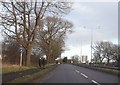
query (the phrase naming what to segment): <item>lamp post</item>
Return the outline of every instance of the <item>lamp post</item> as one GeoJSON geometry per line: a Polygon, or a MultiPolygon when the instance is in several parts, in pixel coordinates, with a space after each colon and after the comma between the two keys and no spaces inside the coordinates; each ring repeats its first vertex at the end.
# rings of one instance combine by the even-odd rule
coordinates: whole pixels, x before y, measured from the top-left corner
{"type": "MultiPolygon", "coordinates": [[[[91,28],[91,63],[92,61],[92,57],[93,59],[92,55],[93,43],[93,28],[91,28]]],[[[102,27],[100,26],[99,25],[97,29],[100,29],[102,27]]]]}
{"type": "Polygon", "coordinates": [[[81,42],[81,53],[80,62],[83,62],[81,61],[82,59],[82,39],[81,42]]]}
{"type": "Polygon", "coordinates": [[[92,52],[93,40],[93,27],[91,30],[91,64],[92,62],[92,52]]]}
{"type": "MultiPolygon", "coordinates": [[[[93,42],[93,28],[91,28],[91,46],[90,44],[91,50],[91,54],[90,52],[91,56],[91,59],[90,59],[92,63],[92,54],[93,42]]],[[[86,29],[86,26],[82,27],[85,29],[86,29]]],[[[98,26],[98,29],[100,29],[100,26],[98,26]]]]}

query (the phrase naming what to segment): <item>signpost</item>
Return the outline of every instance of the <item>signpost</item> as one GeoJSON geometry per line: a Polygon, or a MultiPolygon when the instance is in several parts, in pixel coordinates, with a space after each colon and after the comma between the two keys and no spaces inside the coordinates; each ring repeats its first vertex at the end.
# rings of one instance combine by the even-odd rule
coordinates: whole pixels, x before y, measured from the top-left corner
{"type": "Polygon", "coordinates": [[[21,45],[19,49],[20,53],[20,66],[22,66],[22,60],[24,49],[21,45]]]}

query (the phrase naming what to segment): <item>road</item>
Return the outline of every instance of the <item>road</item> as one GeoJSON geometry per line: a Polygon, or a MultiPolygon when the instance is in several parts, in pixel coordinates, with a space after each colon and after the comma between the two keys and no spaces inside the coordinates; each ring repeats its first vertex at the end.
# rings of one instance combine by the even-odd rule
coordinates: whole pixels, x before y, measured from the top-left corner
{"type": "Polygon", "coordinates": [[[41,83],[94,83],[98,85],[101,85],[101,83],[118,83],[118,76],[113,75],[106,73],[94,70],[81,67],[76,66],[74,65],[66,64],[62,64],[60,65],[47,75],[42,79],[39,79],[34,82],[41,83]]]}

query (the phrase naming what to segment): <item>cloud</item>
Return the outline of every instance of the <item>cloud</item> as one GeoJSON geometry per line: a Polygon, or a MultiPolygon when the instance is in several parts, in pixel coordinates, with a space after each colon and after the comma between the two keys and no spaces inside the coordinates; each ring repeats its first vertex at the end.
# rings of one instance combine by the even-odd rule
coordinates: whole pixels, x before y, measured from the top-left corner
{"type": "Polygon", "coordinates": [[[68,39],[66,41],[66,45],[72,50],[67,51],[67,55],[68,54],[72,52],[73,53],[78,54],[80,55],[78,51],[80,51],[81,43],[82,41],[82,47],[87,50],[84,50],[84,54],[86,54],[90,56],[90,50],[91,34],[91,30],[93,30],[93,43],[95,43],[97,41],[107,40],[112,42],[116,42],[118,38],[118,3],[116,2],[78,2],[73,4],[73,9],[70,14],[65,17],[67,19],[73,22],[74,26],[73,31],[74,29],[74,33],[68,36],[68,39]],[[85,29],[83,28],[84,26],[86,27],[85,29]],[[101,27],[100,28],[100,29],[97,28],[101,27]]]}

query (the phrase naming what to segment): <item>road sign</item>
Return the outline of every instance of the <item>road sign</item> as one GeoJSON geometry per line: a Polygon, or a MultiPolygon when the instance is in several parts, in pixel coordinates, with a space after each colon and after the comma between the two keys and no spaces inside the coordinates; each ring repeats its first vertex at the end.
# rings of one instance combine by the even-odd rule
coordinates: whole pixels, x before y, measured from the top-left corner
{"type": "Polygon", "coordinates": [[[20,52],[24,52],[24,48],[22,47],[20,47],[19,50],[20,52]]]}
{"type": "Polygon", "coordinates": [[[22,66],[22,62],[24,62],[22,60],[24,49],[21,45],[19,49],[20,53],[20,66],[22,66]]]}

